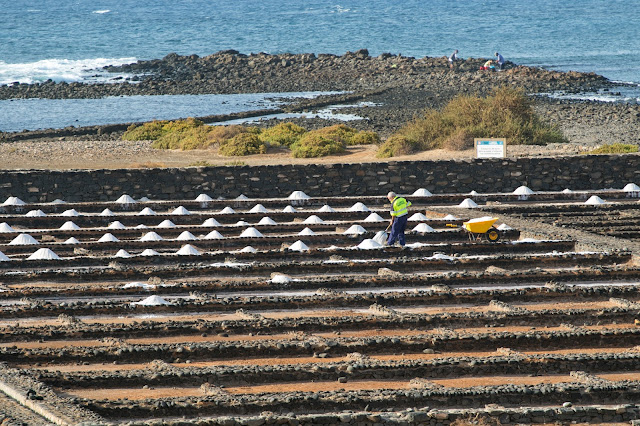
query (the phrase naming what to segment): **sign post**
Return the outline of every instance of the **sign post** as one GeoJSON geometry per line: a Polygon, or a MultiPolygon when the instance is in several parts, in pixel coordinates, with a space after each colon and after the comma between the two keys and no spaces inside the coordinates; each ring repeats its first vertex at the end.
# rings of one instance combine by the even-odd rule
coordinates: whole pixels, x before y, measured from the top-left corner
{"type": "Polygon", "coordinates": [[[506,139],[502,138],[475,138],[474,143],[476,154],[476,158],[502,158],[506,157],[506,139]]]}

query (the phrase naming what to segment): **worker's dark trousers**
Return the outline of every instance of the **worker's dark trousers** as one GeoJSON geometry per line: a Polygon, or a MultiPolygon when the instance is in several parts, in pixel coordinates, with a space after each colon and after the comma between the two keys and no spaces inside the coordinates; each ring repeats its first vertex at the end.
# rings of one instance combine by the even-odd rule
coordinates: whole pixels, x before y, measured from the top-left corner
{"type": "Polygon", "coordinates": [[[390,234],[388,238],[387,244],[390,245],[394,244],[397,238],[400,245],[403,246],[405,245],[405,237],[404,233],[406,228],[408,216],[406,214],[400,217],[396,217],[393,223],[390,234]]]}

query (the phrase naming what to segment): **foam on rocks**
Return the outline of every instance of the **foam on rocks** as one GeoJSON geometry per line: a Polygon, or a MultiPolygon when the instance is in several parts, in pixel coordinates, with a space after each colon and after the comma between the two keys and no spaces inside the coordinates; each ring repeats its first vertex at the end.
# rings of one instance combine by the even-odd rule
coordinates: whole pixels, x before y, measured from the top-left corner
{"type": "Polygon", "coordinates": [[[514,195],[529,195],[534,194],[534,191],[529,188],[528,187],[523,185],[519,187],[515,190],[513,192],[514,195]]]}
{"type": "Polygon", "coordinates": [[[194,247],[188,244],[186,244],[180,249],[175,253],[178,255],[198,256],[202,254],[194,247]]]}
{"type": "Polygon", "coordinates": [[[60,216],[69,217],[77,217],[81,215],[74,209],[69,209],[60,214],[60,216]]]}
{"type": "Polygon", "coordinates": [[[119,242],[120,240],[116,237],[110,233],[106,233],[97,241],[100,242],[119,242]]]}
{"type": "Polygon", "coordinates": [[[28,234],[21,234],[17,236],[10,242],[9,241],[9,245],[35,245],[39,244],[37,240],[28,234]]]}
{"type": "Polygon", "coordinates": [[[435,232],[435,230],[427,224],[425,223],[420,223],[419,225],[415,226],[412,230],[413,232],[422,233],[428,233],[435,232]]]}
{"type": "Polygon", "coordinates": [[[428,220],[428,219],[424,214],[420,213],[414,213],[410,218],[409,216],[408,221],[417,221],[419,222],[428,220]]]}
{"type": "Polygon", "coordinates": [[[143,236],[139,240],[145,242],[150,241],[162,241],[163,239],[160,235],[155,232],[152,231],[147,233],[143,236]]]}
{"type": "Polygon", "coordinates": [[[221,233],[216,230],[212,231],[205,236],[204,239],[208,240],[219,239],[223,239],[224,237],[221,233]]]}
{"type": "Polygon", "coordinates": [[[356,212],[369,212],[371,211],[366,205],[361,202],[358,202],[353,205],[353,206],[349,208],[349,211],[356,212]]]}
{"type": "Polygon", "coordinates": [[[147,216],[156,215],[156,212],[151,209],[152,208],[146,207],[138,213],[138,215],[143,216],[147,216]]]}
{"type": "Polygon", "coordinates": [[[309,247],[304,243],[302,241],[298,240],[289,247],[288,249],[292,251],[296,251],[300,252],[305,251],[309,251],[309,247]]]}
{"type": "Polygon", "coordinates": [[[3,206],[21,206],[26,204],[24,201],[17,197],[9,196],[2,205],[3,206]]]}
{"type": "Polygon", "coordinates": [[[358,249],[365,250],[378,249],[382,247],[382,245],[372,239],[364,239],[357,247],[358,249]]]}
{"type": "Polygon", "coordinates": [[[183,231],[176,239],[176,240],[181,241],[189,241],[198,240],[198,238],[188,231],[183,231]]]}
{"type": "Polygon", "coordinates": [[[72,221],[67,221],[58,229],[63,230],[67,230],[71,231],[73,230],[77,230],[81,229],[79,226],[72,221]]]}
{"type": "Polygon", "coordinates": [[[157,225],[158,228],[174,228],[177,226],[170,220],[166,219],[157,225]]]}
{"type": "Polygon", "coordinates": [[[236,196],[236,200],[246,200],[249,198],[243,194],[240,194],[237,198],[236,196]]]}
{"type": "Polygon", "coordinates": [[[131,256],[126,250],[122,249],[120,249],[115,255],[114,257],[119,258],[130,258],[131,256]]]}
{"type": "Polygon", "coordinates": [[[585,204],[590,205],[598,205],[605,204],[606,202],[598,196],[596,195],[592,195],[585,203],[585,204]]]}
{"type": "Polygon", "coordinates": [[[170,302],[159,296],[155,295],[148,297],[141,301],[132,303],[133,305],[146,306],[155,306],[170,305],[170,302]]]}
{"type": "Polygon", "coordinates": [[[472,200],[468,198],[467,198],[459,204],[458,207],[465,208],[477,208],[478,206],[479,205],[472,200]]]}
{"type": "Polygon", "coordinates": [[[263,217],[258,223],[258,225],[277,225],[277,224],[274,220],[269,217],[263,217]]]}
{"type": "Polygon", "coordinates": [[[308,224],[319,224],[324,223],[324,221],[316,215],[311,215],[313,216],[310,216],[303,221],[303,223],[308,224]]]}
{"type": "Polygon", "coordinates": [[[375,213],[371,213],[364,221],[365,222],[385,222],[385,219],[383,218],[378,214],[374,212],[375,213]]]}
{"type": "Polygon", "coordinates": [[[255,228],[254,227],[250,227],[246,229],[240,234],[240,237],[245,238],[249,237],[252,238],[258,237],[263,237],[263,234],[255,228]]]}
{"type": "Polygon", "coordinates": [[[234,214],[235,212],[235,210],[230,207],[226,206],[228,207],[223,208],[219,213],[220,214],[234,214]]]}
{"type": "Polygon", "coordinates": [[[328,205],[326,204],[321,207],[321,208],[316,211],[321,212],[327,212],[329,213],[337,211],[328,205]]]}
{"type": "Polygon", "coordinates": [[[257,250],[251,246],[247,246],[240,250],[239,249],[239,253],[257,253],[257,250]]]}
{"type": "Polygon", "coordinates": [[[316,233],[312,230],[309,228],[307,227],[305,228],[296,235],[303,236],[309,236],[316,235],[316,233]]]}
{"type": "Polygon", "coordinates": [[[206,202],[213,201],[213,198],[206,194],[201,194],[197,197],[196,197],[195,201],[200,202],[206,202]]]}
{"type": "Polygon", "coordinates": [[[64,244],[80,244],[80,241],[74,237],[72,237],[64,241],[64,244]]]}
{"type": "Polygon", "coordinates": [[[267,213],[268,211],[262,204],[258,204],[249,210],[249,213],[267,213]]]}
{"type": "Polygon", "coordinates": [[[110,209],[106,208],[98,215],[101,216],[114,216],[114,214],[110,209]]]}
{"type": "Polygon", "coordinates": [[[360,225],[353,225],[343,232],[344,235],[358,235],[363,234],[367,232],[365,228],[360,225]]]}
{"type": "Polygon", "coordinates": [[[311,198],[307,194],[302,191],[295,191],[291,193],[288,198],[290,200],[305,200],[311,198]]]}
{"type": "Polygon", "coordinates": [[[51,249],[47,248],[42,248],[40,249],[39,249],[28,257],[27,260],[60,260],[60,257],[54,252],[51,249]]]}
{"type": "Polygon", "coordinates": [[[189,215],[191,214],[185,207],[181,206],[179,206],[170,213],[173,215],[189,215]]]}
{"type": "Polygon", "coordinates": [[[10,225],[5,222],[1,223],[0,224],[0,233],[8,233],[15,232],[15,231],[10,225]]]}
{"type": "Polygon", "coordinates": [[[110,229],[125,229],[126,227],[119,221],[115,221],[111,223],[110,223],[107,228],[110,229]]]}
{"type": "Polygon", "coordinates": [[[11,260],[11,259],[4,254],[5,253],[0,252],[0,262],[12,261],[11,260]]]}
{"type": "Polygon", "coordinates": [[[142,256],[150,257],[153,256],[158,256],[161,254],[156,251],[152,249],[146,249],[139,255],[142,256]]]}
{"type": "Polygon", "coordinates": [[[206,220],[205,220],[201,226],[205,227],[220,226],[221,226],[219,222],[215,219],[214,218],[210,218],[206,220]]]}
{"type": "Polygon", "coordinates": [[[297,211],[293,206],[289,205],[283,209],[284,214],[285,213],[296,213],[297,211]]]}
{"type": "Polygon", "coordinates": [[[25,214],[26,217],[44,217],[48,216],[41,210],[39,209],[37,210],[32,210],[25,214]]]}
{"type": "Polygon", "coordinates": [[[427,197],[434,195],[431,192],[424,188],[418,188],[412,195],[412,196],[427,197]]]}
{"type": "Polygon", "coordinates": [[[273,275],[273,276],[270,280],[271,283],[279,284],[283,284],[290,283],[293,279],[287,275],[278,273],[277,273],[273,275]]]}
{"type": "Polygon", "coordinates": [[[115,203],[126,205],[129,205],[137,203],[136,202],[132,197],[126,194],[124,194],[115,201],[115,203]]]}

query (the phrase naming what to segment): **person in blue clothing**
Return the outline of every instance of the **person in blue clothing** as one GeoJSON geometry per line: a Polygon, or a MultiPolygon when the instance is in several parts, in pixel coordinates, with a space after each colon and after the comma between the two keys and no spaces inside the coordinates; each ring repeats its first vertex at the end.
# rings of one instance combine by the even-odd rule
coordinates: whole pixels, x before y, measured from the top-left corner
{"type": "Polygon", "coordinates": [[[500,70],[502,69],[505,61],[503,57],[499,52],[495,52],[496,62],[500,70]]]}
{"type": "Polygon", "coordinates": [[[393,192],[389,192],[387,196],[388,199],[391,203],[391,220],[390,224],[391,230],[386,244],[389,246],[393,245],[397,241],[403,248],[405,245],[405,237],[404,233],[406,228],[408,216],[408,208],[412,205],[406,199],[398,196],[393,192]]]}

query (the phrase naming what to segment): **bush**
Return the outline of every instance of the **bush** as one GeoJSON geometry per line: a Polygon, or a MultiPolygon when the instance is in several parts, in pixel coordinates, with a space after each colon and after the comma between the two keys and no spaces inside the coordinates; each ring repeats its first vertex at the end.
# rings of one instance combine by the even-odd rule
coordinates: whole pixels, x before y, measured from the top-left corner
{"type": "Polygon", "coordinates": [[[208,146],[219,144],[223,142],[227,141],[240,134],[249,132],[249,129],[243,126],[239,125],[229,125],[227,126],[212,126],[207,136],[207,140],[208,146]]]}
{"type": "Polygon", "coordinates": [[[269,128],[261,132],[260,137],[263,141],[273,146],[285,146],[289,147],[300,139],[300,137],[307,131],[303,128],[290,122],[285,122],[269,128]]]}
{"type": "Polygon", "coordinates": [[[639,151],[639,146],[631,144],[613,143],[615,144],[606,144],[587,152],[587,154],[613,154],[634,153],[639,151]]]}
{"type": "Polygon", "coordinates": [[[380,138],[377,133],[370,131],[360,131],[352,136],[348,145],[361,145],[380,144],[381,142],[380,138]]]}
{"type": "Polygon", "coordinates": [[[208,141],[207,137],[210,130],[210,126],[199,126],[201,127],[189,128],[184,128],[180,130],[168,132],[153,142],[152,147],[159,149],[177,149],[184,150],[203,149],[208,147],[208,141]]]}
{"type": "Polygon", "coordinates": [[[158,140],[169,133],[182,131],[203,126],[204,122],[191,118],[187,118],[186,120],[166,121],[154,121],[142,124],[141,126],[131,125],[123,135],[123,140],[158,140]]]}
{"type": "Polygon", "coordinates": [[[344,152],[345,148],[344,142],[340,140],[336,140],[326,137],[322,132],[323,129],[309,132],[302,136],[299,141],[295,143],[291,146],[292,154],[294,157],[301,158],[309,158],[325,156],[344,152]]]}
{"type": "Polygon", "coordinates": [[[241,156],[255,154],[266,153],[266,144],[259,137],[257,133],[245,131],[247,132],[240,133],[230,139],[223,140],[219,146],[219,154],[226,156],[241,156]]]}
{"type": "Polygon", "coordinates": [[[380,146],[376,155],[379,158],[387,158],[395,156],[408,155],[418,151],[419,149],[418,144],[414,141],[402,135],[393,135],[384,143],[380,146]]]}

